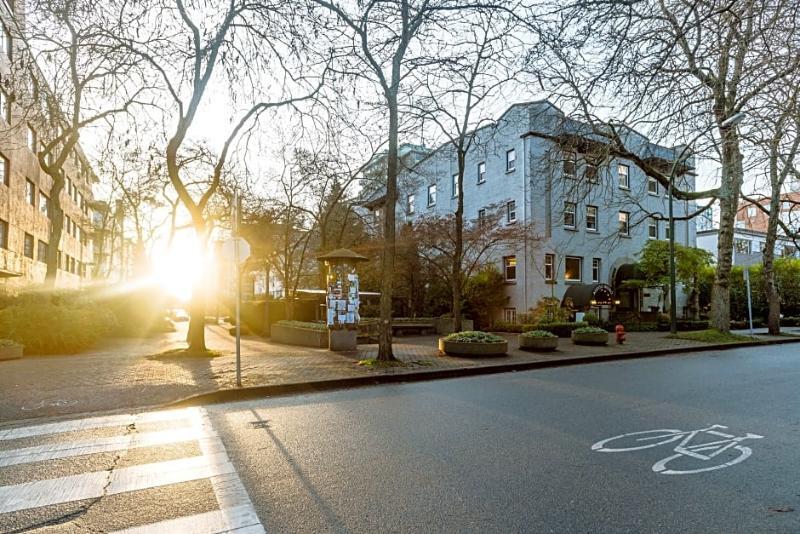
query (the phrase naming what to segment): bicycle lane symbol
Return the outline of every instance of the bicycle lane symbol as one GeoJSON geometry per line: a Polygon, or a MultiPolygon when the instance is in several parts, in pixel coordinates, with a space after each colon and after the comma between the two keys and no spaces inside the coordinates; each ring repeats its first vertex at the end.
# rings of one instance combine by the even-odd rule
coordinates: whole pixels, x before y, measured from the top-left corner
{"type": "Polygon", "coordinates": [[[652,467],[653,471],[660,474],[671,475],[693,474],[717,470],[735,465],[742,462],[751,456],[752,450],[748,447],[739,444],[746,440],[761,439],[765,436],[749,433],[739,437],[719,431],[729,428],[722,425],[712,425],[706,428],[688,431],[673,429],[659,429],[622,434],[596,442],[590,447],[593,451],[610,453],[638,451],[680,441],[673,449],[675,454],[658,461],[652,467]],[[732,459],[726,462],[709,465],[695,469],[669,469],[667,464],[681,458],[693,459],[702,462],[708,462],[729,450],[734,450],[739,453],[732,459]],[[689,444],[701,433],[712,440],[694,444],[689,444]]]}

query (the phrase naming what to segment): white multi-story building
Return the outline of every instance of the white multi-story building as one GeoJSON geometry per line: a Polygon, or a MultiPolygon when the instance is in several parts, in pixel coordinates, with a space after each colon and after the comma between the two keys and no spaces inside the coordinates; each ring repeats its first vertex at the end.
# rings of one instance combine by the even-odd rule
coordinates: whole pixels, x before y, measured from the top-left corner
{"type": "MultiPolygon", "coordinates": [[[[475,224],[486,210],[502,210],[502,224],[526,226],[526,236],[521,245],[498,252],[493,260],[506,278],[508,299],[502,318],[508,321],[535,306],[542,297],[564,298],[573,295],[591,295],[591,292],[570,290],[571,286],[606,284],[615,290],[616,311],[632,313],[650,310],[659,302],[658,290],[628,288],[623,282],[635,276],[634,265],[647,240],[668,239],[668,197],[663,187],[637,167],[633,161],[614,156],[600,137],[591,133],[589,126],[570,119],[549,101],[513,104],[497,121],[478,130],[467,157],[463,183],[465,224],[475,224]]],[[[457,204],[457,159],[450,143],[428,153],[400,176],[397,212],[398,223],[455,212],[457,204]]],[[[620,127],[626,146],[640,158],[669,172],[682,147],[670,148],[656,145],[634,130],[620,127]]],[[[676,242],[694,247],[696,238],[694,221],[676,220],[676,242]]],[[[676,188],[694,190],[694,175],[691,165],[676,171],[676,188]]],[[[691,213],[696,209],[693,202],[674,200],[675,218],[691,213]]],[[[380,205],[380,195],[373,194],[368,206],[371,210],[380,205]]],[[[679,291],[679,311],[686,299],[679,291]]],[[[574,302],[580,308],[587,302],[574,302]]]]}

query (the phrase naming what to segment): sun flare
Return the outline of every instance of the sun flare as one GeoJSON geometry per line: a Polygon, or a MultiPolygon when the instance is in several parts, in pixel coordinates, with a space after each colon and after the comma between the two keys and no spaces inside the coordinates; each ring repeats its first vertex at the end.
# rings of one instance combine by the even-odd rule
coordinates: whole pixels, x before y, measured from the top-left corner
{"type": "Polygon", "coordinates": [[[186,302],[191,298],[193,288],[208,271],[211,260],[209,256],[193,236],[182,236],[178,234],[170,246],[154,256],[153,263],[153,278],[156,284],[169,294],[182,302],[186,302]]]}

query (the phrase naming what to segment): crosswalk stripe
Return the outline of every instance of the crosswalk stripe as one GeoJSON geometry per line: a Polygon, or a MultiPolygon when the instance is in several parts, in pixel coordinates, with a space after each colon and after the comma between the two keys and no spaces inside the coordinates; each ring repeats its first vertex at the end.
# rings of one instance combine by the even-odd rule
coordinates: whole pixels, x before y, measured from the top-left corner
{"type": "Polygon", "coordinates": [[[245,505],[232,508],[225,508],[215,511],[177,518],[147,525],[129,528],[111,534],[171,534],[179,532],[190,532],[194,534],[212,534],[227,533],[245,534],[265,532],[257,516],[250,506],[245,505]]]}
{"type": "Polygon", "coordinates": [[[189,409],[174,410],[136,414],[126,414],[97,417],[31,426],[0,430],[0,441],[32,437],[76,431],[87,430],[105,427],[118,426],[125,426],[135,423],[155,422],[184,419],[191,417],[194,412],[189,409]]]}
{"type": "Polygon", "coordinates": [[[208,456],[199,456],[122,468],[112,471],[100,471],[8,486],[0,487],[0,514],[21,510],[134,491],[234,473],[235,469],[223,452],[208,456]]]}
{"type": "Polygon", "coordinates": [[[138,434],[122,435],[36,446],[12,450],[0,451],[0,467],[71,457],[145,447],[181,443],[201,439],[205,431],[197,426],[138,434]]]}

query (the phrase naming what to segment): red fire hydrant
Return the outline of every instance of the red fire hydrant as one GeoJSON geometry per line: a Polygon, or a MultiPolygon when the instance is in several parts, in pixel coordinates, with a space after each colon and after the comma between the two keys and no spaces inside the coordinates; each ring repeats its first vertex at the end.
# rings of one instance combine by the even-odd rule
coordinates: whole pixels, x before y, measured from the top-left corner
{"type": "Polygon", "coordinates": [[[622,344],[625,342],[625,338],[626,334],[624,327],[622,324],[617,324],[615,328],[616,337],[616,341],[618,344],[622,344]]]}

